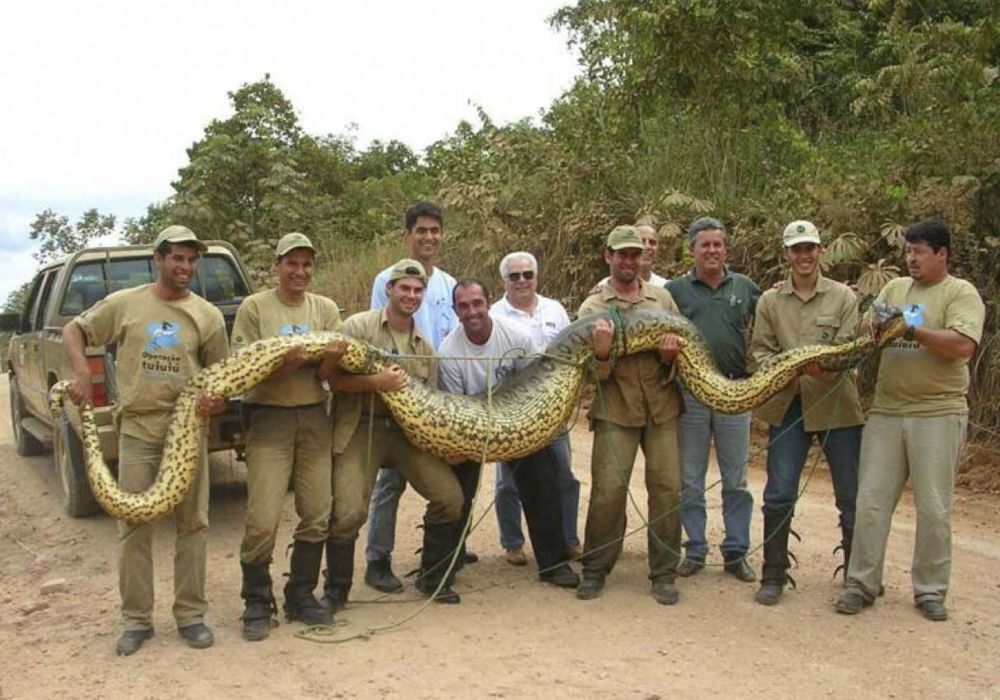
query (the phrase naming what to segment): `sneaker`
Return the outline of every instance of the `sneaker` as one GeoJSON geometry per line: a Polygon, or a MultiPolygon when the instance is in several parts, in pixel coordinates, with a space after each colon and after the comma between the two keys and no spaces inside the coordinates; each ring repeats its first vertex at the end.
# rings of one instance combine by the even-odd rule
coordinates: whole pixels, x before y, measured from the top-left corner
{"type": "Polygon", "coordinates": [[[664,605],[675,605],[679,600],[679,591],[672,580],[663,578],[652,581],[652,594],[657,603],[664,605]]]}
{"type": "Polygon", "coordinates": [[[141,630],[125,630],[116,642],[116,654],[119,656],[126,656],[131,655],[138,651],[146,641],[154,636],[154,629],[145,629],[141,630]]]}
{"type": "Polygon", "coordinates": [[[571,588],[577,588],[580,583],[580,577],[572,569],[568,564],[563,564],[553,569],[539,574],[539,579],[543,582],[551,584],[558,587],[571,588]]]}
{"type": "Polygon", "coordinates": [[[196,623],[191,625],[178,628],[179,633],[189,647],[197,649],[204,649],[212,646],[214,642],[214,636],[210,628],[203,623],[196,623]]]}
{"type": "Polygon", "coordinates": [[[853,589],[848,589],[839,596],[835,604],[835,608],[838,613],[852,615],[860,613],[864,608],[872,605],[872,602],[859,592],[853,589]]]}
{"type": "Polygon", "coordinates": [[[728,559],[724,566],[724,570],[742,582],[755,582],[757,579],[756,574],[753,569],[746,560],[744,555],[739,555],[739,558],[728,559]]]}
{"type": "Polygon", "coordinates": [[[918,609],[925,618],[932,621],[943,621],[947,620],[948,614],[946,607],[942,601],[935,599],[927,599],[917,604],[918,609]]]}
{"type": "Polygon", "coordinates": [[[605,584],[605,578],[602,574],[584,572],[582,579],[576,591],[577,598],[581,600],[590,600],[599,596],[605,584]]]}
{"type": "Polygon", "coordinates": [[[508,563],[514,566],[523,566],[527,565],[527,559],[522,547],[513,547],[505,550],[505,558],[508,563]]]}
{"type": "Polygon", "coordinates": [[[703,570],[706,567],[704,561],[685,557],[677,568],[676,574],[683,577],[688,577],[693,576],[703,570]]]}
{"type": "Polygon", "coordinates": [[[391,571],[391,562],[387,559],[378,559],[367,563],[364,579],[368,585],[383,593],[396,593],[402,591],[404,587],[403,582],[391,571]]]}

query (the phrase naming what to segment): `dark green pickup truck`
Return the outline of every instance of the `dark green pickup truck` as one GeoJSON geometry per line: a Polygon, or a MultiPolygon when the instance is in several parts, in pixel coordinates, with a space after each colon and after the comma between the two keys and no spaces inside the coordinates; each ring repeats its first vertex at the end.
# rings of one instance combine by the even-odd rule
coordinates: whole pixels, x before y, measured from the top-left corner
{"type": "MultiPolygon", "coordinates": [[[[35,276],[22,315],[5,319],[13,332],[5,364],[9,377],[12,426],[18,454],[38,455],[51,446],[63,486],[66,510],[72,517],[82,517],[99,511],[86,478],[79,436],[79,414],[71,407],[60,420],[53,419],[48,406],[48,389],[57,381],[74,377],[63,348],[62,329],[67,322],[114,291],[151,282],[155,276],[151,246],[93,247],[44,266],[35,276]]],[[[237,308],[251,290],[250,279],[235,250],[229,243],[207,241],[208,249],[201,259],[190,289],[221,309],[230,332],[237,308]]],[[[117,460],[118,442],[112,415],[115,401],[114,362],[115,347],[89,347],[86,352],[92,369],[94,406],[105,460],[110,464],[117,460]]],[[[238,400],[230,400],[224,413],[211,419],[208,441],[210,450],[241,449],[243,440],[238,400]]]]}

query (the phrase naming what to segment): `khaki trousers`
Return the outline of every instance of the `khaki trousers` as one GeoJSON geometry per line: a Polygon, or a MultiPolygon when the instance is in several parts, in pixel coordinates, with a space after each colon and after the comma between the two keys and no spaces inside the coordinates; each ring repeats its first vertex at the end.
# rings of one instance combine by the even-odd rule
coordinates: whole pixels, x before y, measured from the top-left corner
{"type": "Polygon", "coordinates": [[[651,579],[664,578],[672,581],[675,577],[681,545],[680,494],[680,461],[676,418],[661,425],[650,425],[640,428],[623,427],[607,421],[595,420],[592,459],[592,484],[586,524],[584,571],[605,575],[611,572],[622,550],[627,520],[628,488],[638,448],[642,446],[646,461],[645,478],[648,495],[648,522],[647,545],[651,579]]]}
{"type": "Polygon", "coordinates": [[[332,425],[323,405],[293,408],[254,406],[249,413],[246,452],[248,498],[245,535],[240,550],[241,563],[260,564],[271,561],[285,496],[289,483],[293,479],[295,505],[299,520],[293,539],[308,542],[321,542],[326,539],[329,519],[332,463],[331,449],[332,425]]]}
{"type": "Polygon", "coordinates": [[[861,448],[858,496],[847,585],[873,601],[882,584],[886,545],[891,526],[891,520],[906,481],[911,481],[916,511],[916,528],[911,574],[915,602],[933,599],[943,601],[948,591],[951,563],[951,516],[954,486],[961,448],[965,437],[967,416],[959,414],[931,417],[919,417],[871,414],[864,429],[861,448]]]}
{"type": "Polygon", "coordinates": [[[353,541],[367,519],[369,502],[379,466],[391,467],[399,471],[420,495],[428,501],[425,518],[427,523],[434,524],[450,523],[460,520],[464,495],[449,463],[414,447],[392,418],[376,416],[371,419],[372,434],[369,441],[369,417],[363,416],[343,453],[335,457],[333,475],[333,499],[329,531],[330,538],[337,541],[353,541]]]}
{"type": "MultiPolygon", "coordinates": [[[[206,449],[203,442],[200,467],[189,492],[173,513],[175,524],[174,587],[173,615],[178,628],[202,622],[207,608],[205,592],[206,581],[209,480],[206,449]]],[[[143,630],[152,628],[152,613],[154,605],[154,573],[152,551],[152,539],[155,523],[136,525],[119,522],[119,584],[125,630],[143,630]]],[[[125,492],[143,491],[152,484],[159,470],[163,447],[162,443],[152,443],[124,434],[120,436],[119,457],[119,485],[125,492]]]]}

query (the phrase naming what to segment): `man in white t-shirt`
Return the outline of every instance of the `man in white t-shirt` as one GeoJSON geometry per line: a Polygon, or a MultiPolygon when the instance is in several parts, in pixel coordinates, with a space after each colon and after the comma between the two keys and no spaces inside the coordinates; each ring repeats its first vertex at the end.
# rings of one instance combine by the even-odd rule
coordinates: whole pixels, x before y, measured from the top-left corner
{"type": "MultiPolygon", "coordinates": [[[[461,325],[449,334],[439,348],[439,383],[445,391],[470,395],[492,391],[503,379],[526,365],[525,355],[531,352],[533,345],[531,337],[521,325],[502,318],[490,317],[488,293],[481,281],[463,280],[457,283],[453,293],[454,308],[461,325]]],[[[555,453],[550,445],[511,464],[524,510],[541,580],[562,587],[576,588],[580,579],[567,563],[569,557],[563,532],[555,453]]],[[[464,494],[463,521],[467,522],[479,481],[481,463],[465,461],[453,465],[464,494]]]]}
{"type": "MultiPolygon", "coordinates": [[[[437,349],[443,340],[458,324],[452,305],[452,291],[456,279],[436,265],[440,245],[445,236],[442,211],[431,202],[417,202],[406,211],[404,222],[404,236],[410,248],[411,257],[422,264],[428,276],[423,300],[414,317],[417,330],[437,349]]],[[[381,592],[399,592],[403,590],[402,581],[392,572],[391,563],[399,500],[406,487],[406,479],[395,469],[380,468],[377,480],[371,496],[367,526],[366,567],[365,582],[381,592]]],[[[392,266],[379,273],[373,283],[370,309],[375,310],[384,308],[388,303],[387,288],[392,266]]]]}
{"type": "MultiPolygon", "coordinates": [[[[542,353],[552,340],[571,323],[565,309],[558,301],[538,294],[538,263],[533,254],[519,250],[504,257],[499,267],[506,294],[491,306],[490,313],[493,317],[516,322],[530,333],[533,350],[542,353]]],[[[498,463],[496,471],[496,489],[495,504],[501,543],[509,563],[518,566],[526,565],[527,561],[523,551],[525,539],[521,527],[521,504],[510,463],[498,463]]],[[[572,473],[569,431],[558,436],[551,446],[556,458],[555,464],[560,494],[563,532],[570,556],[576,558],[582,554],[577,530],[580,484],[572,473]]]]}

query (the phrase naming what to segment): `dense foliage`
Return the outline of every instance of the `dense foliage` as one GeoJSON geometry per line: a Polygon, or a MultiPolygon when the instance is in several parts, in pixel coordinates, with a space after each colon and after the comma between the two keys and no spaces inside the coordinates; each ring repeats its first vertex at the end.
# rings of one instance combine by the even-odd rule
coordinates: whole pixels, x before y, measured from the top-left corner
{"type": "Polygon", "coordinates": [[[349,136],[304,134],[292,104],[268,77],[230,92],[232,115],[212,121],[189,151],[169,201],[152,204],[144,217],[124,223],[128,240],[147,241],[168,221],[187,224],[204,236],[233,241],[265,277],[274,241],[286,230],[302,230],[323,246],[321,285],[348,310],[364,306],[373,273],[399,252],[397,233],[405,206],[417,198],[436,198],[448,215],[445,266],[452,271],[494,279],[501,255],[519,247],[536,252],[543,264],[543,291],[574,305],[603,271],[599,243],[611,226],[648,214],[656,218],[666,239],[660,274],[676,274],[685,266],[682,230],[693,217],[707,212],[724,220],[733,234],[732,264],[767,285],[781,274],[779,232],[789,219],[808,218],[818,223],[828,244],[824,262],[829,274],[855,284],[864,297],[874,294],[901,266],[901,232],[907,223],[931,215],[943,216],[955,230],[954,272],[975,282],[988,303],[988,331],[976,363],[975,421],[996,428],[1000,415],[987,399],[1000,391],[1000,342],[997,335],[1000,287],[1000,3],[987,0],[579,0],[551,18],[579,54],[582,72],[572,88],[552,104],[541,119],[498,125],[482,112],[479,127],[464,122],[420,155],[397,141],[377,142],[360,151],[349,136]]]}

